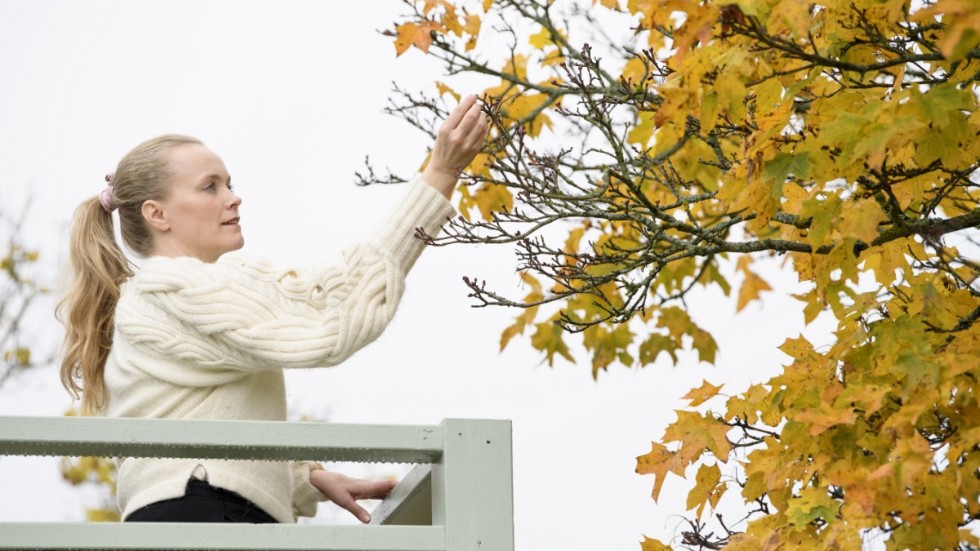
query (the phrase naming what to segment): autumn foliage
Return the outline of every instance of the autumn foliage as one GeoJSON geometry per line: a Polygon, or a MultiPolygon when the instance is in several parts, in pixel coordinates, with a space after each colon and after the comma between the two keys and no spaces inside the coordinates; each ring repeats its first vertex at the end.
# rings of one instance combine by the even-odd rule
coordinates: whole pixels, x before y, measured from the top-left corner
{"type": "MultiPolygon", "coordinates": [[[[802,337],[788,338],[780,349],[792,359],[778,376],[735,393],[707,382],[687,395],[690,403],[650,452],[637,458],[637,472],[653,476],[653,499],[658,498],[670,473],[696,482],[687,499],[691,525],[669,543],[691,549],[860,549],[863,538],[874,536],[892,549],[968,549],[980,544],[969,530],[980,516],[980,360],[980,266],[976,260],[978,209],[980,10],[972,1],[828,0],[817,3],[769,0],[607,0],[583,2],[425,0],[405,3],[410,14],[391,31],[399,56],[414,47],[442,61],[447,75],[483,75],[491,81],[483,96],[494,127],[486,150],[468,169],[459,199],[462,219],[432,244],[485,242],[515,245],[529,293],[519,300],[467,278],[476,304],[524,307],[501,337],[501,348],[521,334],[551,362],[556,355],[571,359],[567,339],[581,339],[595,375],[614,364],[643,367],[665,354],[677,362],[680,350],[694,350],[701,361],[713,362],[717,343],[689,317],[682,298],[700,288],[717,285],[743,308],[770,286],[752,267],[753,256],[780,255],[809,290],[797,296],[807,323],[826,310],[838,321],[833,344],[818,348],[802,337]],[[744,519],[716,516],[715,508],[724,494],[736,494],[745,506],[744,519]]],[[[397,91],[391,111],[428,133],[454,89],[439,81],[430,95],[397,91]]],[[[644,551],[668,548],[662,542],[644,537],[644,551]]]]}

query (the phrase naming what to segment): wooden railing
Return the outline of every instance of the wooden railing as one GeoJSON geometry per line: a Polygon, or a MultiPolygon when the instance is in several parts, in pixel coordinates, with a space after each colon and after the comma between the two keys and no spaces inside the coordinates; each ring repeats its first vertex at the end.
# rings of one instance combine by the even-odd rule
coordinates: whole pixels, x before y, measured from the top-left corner
{"type": "MultiPolygon", "coordinates": [[[[511,427],[510,421],[448,419],[436,426],[364,425],[238,421],[192,421],[131,419],[0,417],[0,455],[206,458],[239,459],[393,462],[417,464],[373,513],[371,526],[132,523],[0,523],[0,549],[83,549],[138,550],[161,549],[379,551],[513,551],[513,517],[511,427]]],[[[4,489],[2,499],[16,502],[17,496],[4,489]]]]}

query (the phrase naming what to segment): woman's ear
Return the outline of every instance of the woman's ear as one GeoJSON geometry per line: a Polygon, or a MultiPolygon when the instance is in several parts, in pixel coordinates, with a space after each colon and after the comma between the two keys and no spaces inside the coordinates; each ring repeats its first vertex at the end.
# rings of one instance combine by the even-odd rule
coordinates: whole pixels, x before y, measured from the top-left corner
{"type": "Polygon", "coordinates": [[[141,207],[141,214],[151,228],[161,232],[165,232],[169,230],[170,226],[165,210],[160,202],[153,200],[145,200],[141,207]]]}

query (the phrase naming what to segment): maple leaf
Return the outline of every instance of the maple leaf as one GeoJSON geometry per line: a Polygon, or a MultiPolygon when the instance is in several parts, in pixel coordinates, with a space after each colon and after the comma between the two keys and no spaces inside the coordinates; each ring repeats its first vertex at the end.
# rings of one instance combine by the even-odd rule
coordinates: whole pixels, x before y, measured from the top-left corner
{"type": "Polygon", "coordinates": [[[800,491],[800,497],[789,500],[789,505],[786,514],[792,524],[799,529],[818,519],[828,521],[836,516],[841,504],[829,496],[826,488],[809,486],[800,491]]]}
{"type": "MultiPolygon", "coordinates": [[[[641,543],[641,551],[673,551],[670,547],[657,540],[646,537],[644,539],[641,543]]],[[[610,0],[603,0],[604,4],[610,0]]]]}
{"type": "Polygon", "coordinates": [[[701,456],[706,450],[711,452],[721,462],[727,461],[731,446],[727,438],[730,427],[723,422],[708,415],[684,410],[676,410],[678,419],[669,426],[664,436],[665,441],[675,441],[684,442],[679,452],[680,457],[689,463],[701,456]]]}
{"type": "Polygon", "coordinates": [[[531,345],[537,350],[544,352],[549,366],[553,366],[554,356],[557,354],[569,361],[574,361],[563,339],[563,333],[560,326],[551,321],[547,321],[541,323],[535,324],[535,332],[531,338],[531,345]]]}
{"type": "Polygon", "coordinates": [[[684,396],[685,399],[691,400],[690,407],[695,407],[714,397],[722,387],[722,385],[714,385],[704,379],[702,386],[696,389],[693,389],[684,396]]]}
{"type": "Polygon", "coordinates": [[[865,243],[872,243],[879,234],[878,225],[886,220],[886,215],[874,199],[861,199],[855,205],[843,211],[840,228],[841,234],[852,236],[865,243]]]}
{"type": "Polygon", "coordinates": [[[695,477],[696,483],[694,488],[689,492],[686,505],[688,509],[696,509],[696,515],[700,517],[708,504],[714,509],[721,497],[721,493],[716,491],[721,478],[721,472],[717,465],[701,465],[695,477]]]}
{"type": "Polygon", "coordinates": [[[749,302],[760,299],[761,292],[772,290],[768,283],[748,267],[752,262],[752,258],[748,256],[742,256],[737,263],[737,269],[743,273],[744,277],[742,284],[740,287],[736,309],[737,312],[745,308],[749,302]]]}
{"type": "Polygon", "coordinates": [[[810,426],[809,432],[811,436],[817,436],[833,426],[840,424],[851,424],[858,418],[852,407],[840,409],[825,403],[821,403],[815,408],[801,410],[795,417],[795,420],[804,423],[808,423],[810,426]]]}
{"type": "Polygon", "coordinates": [[[446,84],[436,80],[436,86],[440,96],[448,93],[457,101],[459,101],[461,96],[446,84]]]}
{"type": "Polygon", "coordinates": [[[689,463],[682,460],[678,453],[670,451],[660,443],[653,442],[651,451],[646,454],[637,457],[636,472],[641,475],[650,474],[655,476],[652,496],[654,500],[658,499],[667,472],[683,477],[685,469],[689,463]]]}
{"type": "Polygon", "coordinates": [[[402,55],[409,47],[414,46],[427,53],[432,41],[431,32],[445,32],[445,28],[439,23],[434,21],[424,20],[418,23],[409,22],[397,25],[395,30],[396,38],[394,43],[396,52],[396,57],[402,55]]]}

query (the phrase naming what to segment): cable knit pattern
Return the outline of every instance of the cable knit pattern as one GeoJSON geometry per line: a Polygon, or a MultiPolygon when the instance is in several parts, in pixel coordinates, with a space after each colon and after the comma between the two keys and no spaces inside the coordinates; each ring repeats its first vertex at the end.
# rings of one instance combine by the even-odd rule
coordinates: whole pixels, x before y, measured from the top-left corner
{"type": "MultiPolygon", "coordinates": [[[[417,226],[434,236],[455,211],[440,193],[417,178],[386,223],[369,239],[345,250],[338,262],[330,267],[306,269],[280,269],[263,262],[228,256],[211,265],[189,257],[152,257],[124,286],[116,311],[113,347],[107,361],[105,378],[109,393],[106,416],[193,419],[285,420],[286,412],[282,368],[307,368],[336,365],[378,337],[391,320],[404,290],[404,279],[425,246],[414,234],[417,226]]],[[[130,458],[120,461],[117,499],[124,516],[149,503],[182,495],[187,480],[200,464],[211,484],[239,493],[259,505],[280,522],[295,522],[295,515],[315,515],[316,499],[322,495],[309,484],[309,463],[130,458]]]]}

